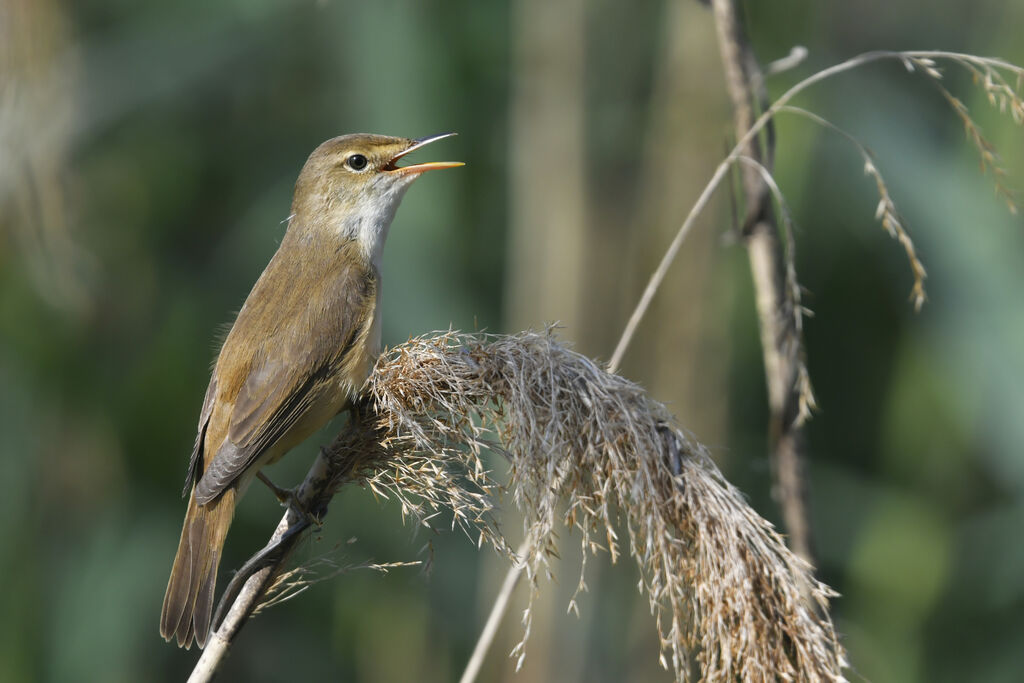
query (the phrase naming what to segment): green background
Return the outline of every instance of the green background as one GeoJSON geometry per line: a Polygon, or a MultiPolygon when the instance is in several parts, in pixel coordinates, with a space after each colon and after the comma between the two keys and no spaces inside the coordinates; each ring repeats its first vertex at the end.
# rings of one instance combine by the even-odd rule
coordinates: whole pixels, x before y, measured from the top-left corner
{"type": "MultiPolygon", "coordinates": [[[[353,131],[413,136],[458,131],[417,158],[464,160],[466,168],[427,176],[411,189],[395,221],[385,256],[384,340],[388,345],[434,329],[512,331],[561,319],[561,336],[586,354],[606,359],[651,270],[730,141],[731,122],[710,13],[695,2],[567,2],[563,18],[532,24],[537,2],[328,1],[129,2],[122,0],[1,0],[0,10],[0,513],[0,681],[151,681],[184,679],[197,657],[158,638],[157,617],[185,506],[179,495],[216,341],[282,237],[295,177],[309,151],[327,137],[353,131]],[[543,179],[556,201],[579,192],[581,249],[557,254],[558,225],[525,225],[521,218],[550,210],[526,190],[531,178],[543,179]],[[533,80],[560,76],[579,85],[551,96],[574,106],[575,120],[544,124],[522,101],[533,80]],[[554,267],[512,257],[517,235],[557,256],[554,267]],[[521,294],[542,266],[557,285],[538,297],[521,294]],[[556,141],[549,153],[528,142],[543,126],[556,141]],[[583,293],[571,309],[557,302],[573,286],[583,293]],[[550,51],[522,47],[546,34],[550,51]],[[581,153],[571,159],[559,153],[562,140],[581,153]]],[[[890,63],[875,65],[818,86],[796,102],[843,126],[872,148],[929,271],[929,304],[917,315],[907,300],[912,278],[901,251],[872,218],[877,197],[854,150],[841,139],[792,116],[780,119],[777,176],[797,222],[798,270],[814,315],[806,325],[809,366],[822,409],[809,425],[813,518],[822,578],[842,593],[834,612],[856,672],[874,681],[1017,681],[1024,671],[1024,226],[997,201],[956,116],[927,80],[890,63]]],[[[431,570],[348,571],[250,622],[231,653],[222,680],[446,681],[458,678],[505,568],[456,533],[431,534],[402,524],[398,508],[354,487],[336,498],[322,534],[299,553],[304,560],[327,553],[343,565],[431,558],[431,570]]],[[[622,369],[668,404],[763,515],[772,520],[764,382],[746,254],[728,239],[731,219],[724,192],[689,240],[622,369]]],[[[776,96],[801,77],[865,50],[939,48],[999,56],[1024,65],[1024,2],[796,1],[750,4],[754,46],[766,63],[803,44],[811,54],[801,66],[768,82],[776,96]]],[[[519,638],[519,593],[481,675],[484,681],[670,680],[657,666],[655,632],[631,562],[593,561],[579,619],[564,613],[578,570],[577,538],[568,537],[556,584],[546,584],[523,673],[505,655],[519,638]]],[[[992,109],[963,73],[950,66],[947,85],[965,101],[1010,170],[1009,186],[1023,187],[1022,131],[992,109]]],[[[239,509],[222,564],[222,579],[263,543],[281,512],[272,496],[255,486],[239,509]]],[[[297,481],[336,423],[270,472],[284,486],[297,481]]]]}

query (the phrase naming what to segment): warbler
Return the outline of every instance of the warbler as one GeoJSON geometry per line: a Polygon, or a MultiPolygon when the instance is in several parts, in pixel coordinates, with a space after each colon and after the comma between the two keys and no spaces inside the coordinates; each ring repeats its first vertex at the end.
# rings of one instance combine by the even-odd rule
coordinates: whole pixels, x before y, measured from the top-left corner
{"type": "Polygon", "coordinates": [[[400,158],[452,133],[417,139],[360,134],[328,139],[312,152],[298,176],[287,229],[280,245],[243,304],[219,352],[205,396],[183,493],[189,500],[178,548],[165,594],[160,621],[160,635],[187,649],[194,639],[201,648],[208,638],[219,560],[237,502],[262,467],[274,462],[346,408],[360,392],[381,348],[380,267],[385,240],[400,200],[413,181],[426,171],[462,166],[462,162],[434,162],[398,167],[400,158]]]}

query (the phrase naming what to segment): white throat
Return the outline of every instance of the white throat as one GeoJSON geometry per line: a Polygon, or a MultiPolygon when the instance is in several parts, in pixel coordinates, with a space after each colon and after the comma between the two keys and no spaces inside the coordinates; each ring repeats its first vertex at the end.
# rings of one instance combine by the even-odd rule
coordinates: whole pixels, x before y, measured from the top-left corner
{"type": "Polygon", "coordinates": [[[343,224],[338,226],[339,234],[356,239],[364,256],[379,270],[381,265],[382,253],[389,229],[402,198],[415,177],[416,176],[379,177],[363,191],[362,195],[352,204],[356,208],[347,215],[343,224]]]}

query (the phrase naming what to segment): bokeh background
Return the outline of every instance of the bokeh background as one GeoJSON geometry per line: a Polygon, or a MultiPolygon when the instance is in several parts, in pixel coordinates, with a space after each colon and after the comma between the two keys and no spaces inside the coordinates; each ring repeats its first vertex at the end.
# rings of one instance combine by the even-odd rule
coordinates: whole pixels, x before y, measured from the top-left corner
{"type": "MultiPolygon", "coordinates": [[[[418,136],[454,129],[460,136],[431,147],[429,159],[464,159],[465,169],[427,176],[408,193],[391,233],[385,259],[384,342],[447,327],[504,332],[561,320],[561,336],[589,355],[607,359],[649,273],[728,145],[732,129],[710,14],[694,0],[651,1],[230,0],[226,1],[4,0],[0,3],[0,656],[1,681],[171,681],[184,679],[197,657],[160,641],[156,622],[185,504],[178,496],[217,339],[280,240],[296,174],[310,150],[327,136],[356,131],[418,136]]],[[[917,315],[907,300],[912,278],[901,251],[872,219],[877,197],[850,145],[802,120],[779,120],[778,177],[798,224],[798,268],[815,316],[806,326],[809,366],[822,409],[809,426],[813,517],[822,577],[842,593],[834,611],[858,676],[875,681],[1020,681],[1024,673],[1024,228],[995,197],[958,120],[934,88],[892,63],[875,65],[817,87],[798,100],[868,143],[929,269],[929,304],[917,315]]],[[[404,527],[397,507],[354,488],[336,498],[323,533],[302,551],[304,560],[327,554],[342,564],[430,559],[431,570],[350,571],[251,621],[232,652],[222,680],[450,681],[461,672],[505,570],[502,560],[459,536],[404,527]]],[[[731,217],[724,195],[694,230],[626,358],[623,371],[669,404],[764,516],[779,518],[769,495],[764,381],[746,255],[729,240],[731,217]]],[[[811,55],[799,68],[769,81],[773,94],[813,71],[868,49],[940,48],[996,55],[1024,65],[1024,2],[786,0],[747,5],[750,33],[763,62],[804,44],[811,55]]],[[[631,562],[592,561],[579,619],[565,613],[578,569],[577,539],[568,536],[555,583],[546,584],[522,673],[505,656],[519,637],[520,590],[481,675],[485,681],[654,681],[671,679],[657,664],[655,632],[631,562]]],[[[1013,186],[1024,187],[1024,132],[986,104],[981,90],[952,67],[949,81],[1002,154],[1013,186]]],[[[240,507],[222,566],[222,578],[264,542],[281,511],[269,493],[255,486],[240,507]]],[[[271,473],[281,485],[298,481],[316,451],[310,442],[271,473]]],[[[511,512],[504,523],[514,540],[520,528],[511,512]]]]}

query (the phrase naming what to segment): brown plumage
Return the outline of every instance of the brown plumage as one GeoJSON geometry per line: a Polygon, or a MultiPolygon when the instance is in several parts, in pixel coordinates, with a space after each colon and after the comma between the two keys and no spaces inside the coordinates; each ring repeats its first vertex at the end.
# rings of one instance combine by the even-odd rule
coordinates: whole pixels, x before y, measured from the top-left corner
{"type": "Polygon", "coordinates": [[[449,161],[397,168],[395,162],[407,153],[444,135],[421,140],[358,135],[331,139],[312,152],[297,181],[291,219],[282,243],[246,300],[220,351],[205,398],[185,486],[190,499],[161,614],[161,636],[187,648],[194,639],[203,648],[208,636],[220,556],[236,503],[261,467],[274,462],[340,412],[359,391],[379,350],[379,261],[387,229],[405,189],[423,171],[460,165],[449,161]]]}

